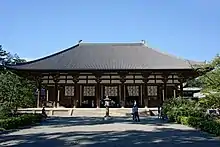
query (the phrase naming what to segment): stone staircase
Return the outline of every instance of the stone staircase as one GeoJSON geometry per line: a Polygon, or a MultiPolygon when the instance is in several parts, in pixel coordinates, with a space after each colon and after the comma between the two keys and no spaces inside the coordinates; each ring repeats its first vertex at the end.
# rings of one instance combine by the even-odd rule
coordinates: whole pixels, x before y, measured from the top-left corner
{"type": "MultiPolygon", "coordinates": [[[[105,116],[106,109],[104,108],[47,108],[45,109],[49,117],[50,116],[65,116],[82,117],[101,117],[105,116]]],[[[110,108],[109,111],[110,112],[110,116],[120,116],[122,117],[127,116],[131,116],[131,108],[110,108]]],[[[139,115],[142,116],[157,115],[157,108],[139,108],[139,115]]],[[[23,109],[18,109],[18,112],[23,113],[41,113],[42,108],[27,108],[23,109]]]]}

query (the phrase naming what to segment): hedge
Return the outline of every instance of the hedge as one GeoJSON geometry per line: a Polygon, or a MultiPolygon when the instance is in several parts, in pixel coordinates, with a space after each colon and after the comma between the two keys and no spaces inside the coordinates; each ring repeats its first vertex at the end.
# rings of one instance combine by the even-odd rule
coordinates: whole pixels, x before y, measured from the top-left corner
{"type": "Polygon", "coordinates": [[[39,122],[42,120],[42,115],[40,114],[24,114],[22,115],[21,115],[17,117],[13,117],[5,119],[0,119],[0,128],[3,129],[7,130],[10,129],[16,129],[20,127],[31,125],[39,122]]]}
{"type": "Polygon", "coordinates": [[[178,120],[177,123],[181,123],[181,124],[190,126],[195,128],[200,129],[203,131],[213,134],[217,135],[218,137],[220,134],[220,121],[214,120],[210,120],[198,117],[194,117],[190,116],[189,117],[179,116],[177,120],[178,120]]]}

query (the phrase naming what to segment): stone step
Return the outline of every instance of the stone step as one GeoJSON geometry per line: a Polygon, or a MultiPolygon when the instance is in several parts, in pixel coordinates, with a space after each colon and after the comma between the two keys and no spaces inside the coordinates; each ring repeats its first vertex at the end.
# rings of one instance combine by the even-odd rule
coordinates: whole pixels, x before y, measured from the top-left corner
{"type": "MultiPolygon", "coordinates": [[[[47,108],[45,109],[48,115],[51,116],[55,115],[56,116],[83,116],[100,117],[105,116],[106,110],[105,108],[47,108]]],[[[131,108],[110,108],[109,111],[111,116],[131,116],[131,108]]],[[[157,115],[157,109],[153,109],[139,108],[139,115],[142,116],[146,116],[153,115],[151,114],[157,115]]],[[[23,113],[41,113],[42,108],[27,108],[23,109],[18,109],[18,112],[23,113]]]]}

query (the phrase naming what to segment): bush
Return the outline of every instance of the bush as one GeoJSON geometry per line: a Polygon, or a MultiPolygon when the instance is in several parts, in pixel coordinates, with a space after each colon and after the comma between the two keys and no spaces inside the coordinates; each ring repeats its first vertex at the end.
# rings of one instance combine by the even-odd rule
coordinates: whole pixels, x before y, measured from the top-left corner
{"type": "Polygon", "coordinates": [[[25,114],[17,117],[13,117],[5,119],[0,119],[0,128],[2,128],[6,130],[11,129],[16,129],[20,127],[34,124],[40,122],[42,119],[42,115],[40,114],[25,114]]]}
{"type": "Polygon", "coordinates": [[[0,104],[0,119],[4,119],[9,117],[11,114],[11,109],[8,107],[2,104],[0,104]]]}
{"type": "Polygon", "coordinates": [[[220,135],[220,121],[214,120],[208,120],[203,118],[197,117],[188,116],[190,117],[179,116],[181,117],[178,117],[178,121],[179,120],[181,124],[190,126],[195,128],[200,129],[203,131],[213,134],[218,135],[220,135]]]}
{"type": "Polygon", "coordinates": [[[178,117],[181,116],[189,116],[200,117],[204,117],[204,110],[202,110],[196,102],[188,99],[180,98],[171,98],[173,99],[168,99],[163,105],[162,110],[163,114],[167,116],[169,120],[169,121],[174,122],[174,121],[178,122],[180,121],[178,117]]]}

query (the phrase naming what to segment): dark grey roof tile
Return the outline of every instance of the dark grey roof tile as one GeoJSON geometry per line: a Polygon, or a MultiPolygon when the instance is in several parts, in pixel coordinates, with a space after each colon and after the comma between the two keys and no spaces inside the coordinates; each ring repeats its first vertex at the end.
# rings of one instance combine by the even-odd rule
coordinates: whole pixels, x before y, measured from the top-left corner
{"type": "Polygon", "coordinates": [[[81,44],[74,46],[70,48],[49,56],[36,60],[28,62],[13,66],[8,66],[11,68],[26,70],[97,70],[95,69],[101,70],[124,69],[124,70],[135,69],[191,69],[191,64],[197,63],[193,61],[189,61],[182,59],[166,54],[160,52],[156,50],[150,48],[141,43],[81,43],[81,44]]]}

